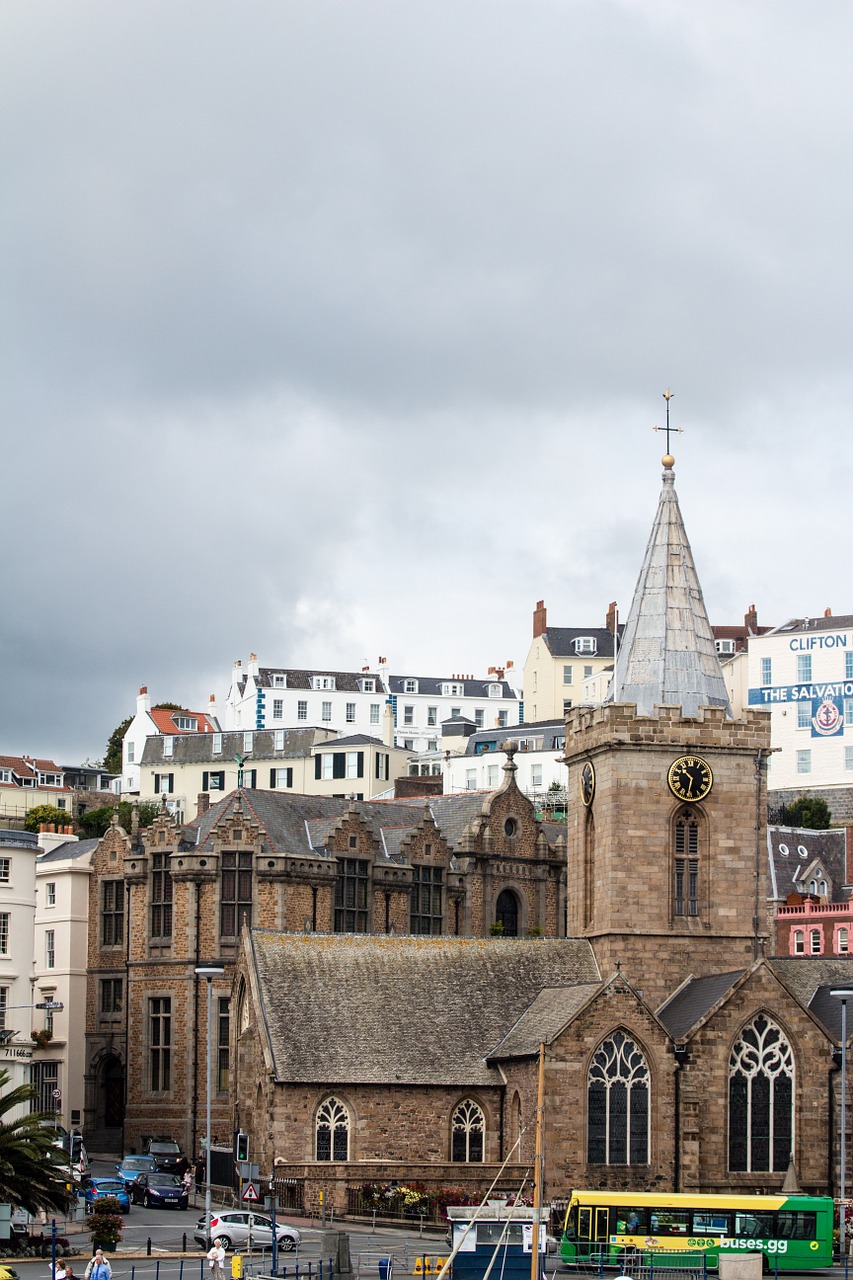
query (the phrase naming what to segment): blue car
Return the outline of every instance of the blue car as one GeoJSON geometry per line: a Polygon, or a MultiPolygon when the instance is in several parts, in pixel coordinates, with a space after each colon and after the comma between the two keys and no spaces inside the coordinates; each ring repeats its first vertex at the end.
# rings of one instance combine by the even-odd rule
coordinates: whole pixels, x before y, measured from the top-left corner
{"type": "Polygon", "coordinates": [[[155,1171],[155,1163],[152,1157],[141,1155],[126,1156],[116,1168],[117,1175],[127,1189],[140,1173],[151,1173],[155,1171]]]}
{"type": "Polygon", "coordinates": [[[114,1178],[87,1178],[82,1181],[83,1195],[87,1211],[91,1210],[97,1201],[109,1198],[115,1199],[118,1203],[122,1213],[130,1213],[130,1196],[124,1183],[119,1177],[114,1178]]]}
{"type": "Polygon", "coordinates": [[[181,1180],[171,1174],[159,1172],[152,1173],[140,1173],[130,1186],[131,1201],[136,1204],[141,1203],[147,1208],[173,1206],[185,1210],[188,1206],[188,1193],[184,1188],[181,1180]]]}

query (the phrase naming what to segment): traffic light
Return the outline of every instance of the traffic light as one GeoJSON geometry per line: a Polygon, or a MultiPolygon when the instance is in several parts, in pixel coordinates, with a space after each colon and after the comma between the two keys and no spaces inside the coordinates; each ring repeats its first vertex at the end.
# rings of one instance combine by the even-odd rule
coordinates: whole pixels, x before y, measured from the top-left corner
{"type": "Polygon", "coordinates": [[[238,1132],[236,1139],[236,1161],[243,1163],[248,1162],[249,1158],[249,1137],[247,1133],[238,1132]]]}

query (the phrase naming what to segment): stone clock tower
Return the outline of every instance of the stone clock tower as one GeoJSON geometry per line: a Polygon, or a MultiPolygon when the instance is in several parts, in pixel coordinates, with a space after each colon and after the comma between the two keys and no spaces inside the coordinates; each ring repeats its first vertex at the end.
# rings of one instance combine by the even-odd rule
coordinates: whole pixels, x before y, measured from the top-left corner
{"type": "Polygon", "coordinates": [[[568,765],[568,935],[591,939],[603,975],[620,967],[654,1006],[685,979],[744,968],[762,953],[766,935],[766,769],[770,730],[768,713],[750,709],[743,720],[733,718],[674,486],[673,457],[665,455],[660,502],[619,651],[608,701],[602,706],[573,708],[567,715],[565,759],[568,765]]]}

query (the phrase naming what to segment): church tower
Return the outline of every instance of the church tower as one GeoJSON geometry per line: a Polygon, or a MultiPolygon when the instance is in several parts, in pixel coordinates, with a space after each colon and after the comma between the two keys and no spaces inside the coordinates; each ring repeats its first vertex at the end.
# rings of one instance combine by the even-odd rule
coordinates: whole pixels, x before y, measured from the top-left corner
{"type": "Polygon", "coordinates": [[[688,975],[701,976],[748,966],[763,950],[766,933],[766,769],[770,731],[768,714],[750,709],[741,720],[733,718],[674,484],[674,458],[666,454],[659,505],[632,602],[607,702],[602,706],[572,708],[567,715],[565,756],[568,767],[568,935],[591,939],[603,974],[621,968],[655,1005],[688,975]]]}

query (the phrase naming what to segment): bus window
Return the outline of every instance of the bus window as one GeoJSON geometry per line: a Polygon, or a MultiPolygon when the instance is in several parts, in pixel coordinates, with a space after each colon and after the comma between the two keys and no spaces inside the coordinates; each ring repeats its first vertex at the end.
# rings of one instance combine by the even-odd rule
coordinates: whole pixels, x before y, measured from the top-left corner
{"type": "Polygon", "coordinates": [[[579,1209],[579,1230],[578,1234],[580,1239],[589,1240],[591,1235],[591,1211],[588,1207],[579,1209]]]}
{"type": "Polygon", "coordinates": [[[567,1213],[564,1231],[565,1237],[570,1240],[577,1240],[578,1205],[573,1204],[567,1213]]]}
{"type": "Polygon", "coordinates": [[[647,1234],[647,1208],[623,1208],[617,1209],[616,1226],[616,1234],[647,1234]]]}
{"type": "Polygon", "coordinates": [[[778,1228],[778,1237],[789,1239],[807,1239],[811,1240],[816,1238],[816,1213],[810,1212],[780,1211],[777,1216],[778,1228]]]}
{"type": "Polygon", "coordinates": [[[688,1235],[690,1231],[690,1223],[691,1215],[689,1211],[683,1211],[664,1209],[651,1211],[651,1234],[656,1235],[688,1235]]]}
{"type": "Polygon", "coordinates": [[[774,1217],[773,1213],[755,1212],[753,1213],[737,1213],[735,1219],[735,1235],[740,1237],[753,1238],[774,1238],[776,1234],[774,1223],[774,1217]]]}
{"type": "Polygon", "coordinates": [[[729,1234],[730,1226],[728,1214],[718,1212],[702,1212],[696,1211],[693,1216],[693,1225],[692,1230],[694,1235],[707,1236],[717,1235],[724,1236],[729,1234]]]}

